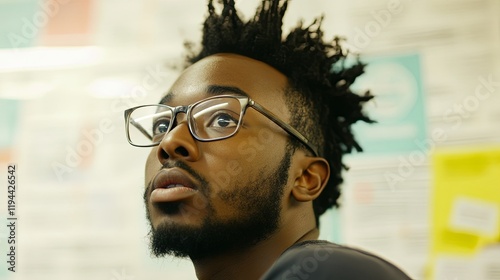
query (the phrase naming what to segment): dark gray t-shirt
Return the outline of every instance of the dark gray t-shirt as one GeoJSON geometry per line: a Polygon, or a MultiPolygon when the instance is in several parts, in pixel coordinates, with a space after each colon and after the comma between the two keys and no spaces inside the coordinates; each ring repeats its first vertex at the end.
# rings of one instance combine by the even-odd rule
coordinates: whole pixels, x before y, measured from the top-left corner
{"type": "Polygon", "coordinates": [[[312,241],[307,241],[296,244],[285,251],[270,269],[266,273],[261,280],[327,280],[405,280],[412,279],[394,265],[383,259],[368,252],[339,245],[327,241],[316,240],[312,241]]]}

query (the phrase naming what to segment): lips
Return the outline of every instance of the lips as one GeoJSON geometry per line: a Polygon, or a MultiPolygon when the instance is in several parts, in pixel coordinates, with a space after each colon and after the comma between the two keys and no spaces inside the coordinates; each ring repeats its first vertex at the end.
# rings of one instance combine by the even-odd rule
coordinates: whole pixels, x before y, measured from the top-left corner
{"type": "Polygon", "coordinates": [[[179,169],[175,168],[173,169],[166,169],[162,170],[157,174],[153,180],[152,185],[153,190],[150,197],[151,202],[155,203],[166,202],[172,202],[181,201],[189,198],[194,195],[198,192],[196,185],[190,177],[179,169]]]}

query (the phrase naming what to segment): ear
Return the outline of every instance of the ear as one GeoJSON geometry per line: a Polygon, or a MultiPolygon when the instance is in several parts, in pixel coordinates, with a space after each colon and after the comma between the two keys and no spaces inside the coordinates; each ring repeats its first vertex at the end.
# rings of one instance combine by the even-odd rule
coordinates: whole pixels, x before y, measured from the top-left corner
{"type": "Polygon", "coordinates": [[[317,157],[305,157],[301,163],[302,168],[300,173],[298,177],[296,177],[292,191],[292,195],[297,201],[304,202],[311,201],[317,198],[321,193],[329,179],[330,171],[329,165],[327,161],[323,158],[317,157]]]}

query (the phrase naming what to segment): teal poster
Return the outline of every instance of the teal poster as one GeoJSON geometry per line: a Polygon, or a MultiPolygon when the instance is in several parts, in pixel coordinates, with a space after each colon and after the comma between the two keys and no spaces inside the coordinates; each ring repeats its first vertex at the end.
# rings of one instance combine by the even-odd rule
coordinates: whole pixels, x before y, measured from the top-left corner
{"type": "Polygon", "coordinates": [[[372,100],[366,103],[365,112],[378,123],[370,124],[359,122],[354,125],[353,130],[365,153],[370,154],[404,153],[415,150],[415,139],[426,139],[425,104],[420,63],[420,58],[418,54],[375,57],[362,60],[367,63],[364,75],[357,79],[353,87],[356,91],[361,93],[368,90],[376,97],[372,100]]]}
{"type": "Polygon", "coordinates": [[[47,7],[38,3],[44,3],[47,1],[27,0],[16,0],[14,1],[3,1],[0,10],[0,48],[13,49],[29,47],[33,45],[38,35],[39,31],[46,19],[43,13],[38,13],[36,12],[47,7]]]}

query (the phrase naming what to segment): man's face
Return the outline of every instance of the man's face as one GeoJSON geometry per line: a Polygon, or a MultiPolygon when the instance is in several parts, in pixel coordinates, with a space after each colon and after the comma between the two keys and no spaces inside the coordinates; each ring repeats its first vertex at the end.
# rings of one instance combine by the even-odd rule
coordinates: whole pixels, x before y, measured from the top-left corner
{"type": "MultiPolygon", "coordinates": [[[[185,114],[179,113],[176,124],[157,147],[153,147],[146,164],[145,188],[144,198],[151,227],[151,243],[153,253],[158,256],[170,254],[200,258],[250,246],[272,234],[280,225],[280,208],[287,198],[288,172],[291,156],[287,148],[288,134],[253,108],[248,108],[241,127],[237,134],[227,139],[208,142],[198,141],[190,134],[185,114]]],[[[187,105],[218,94],[235,94],[232,90],[208,93],[207,88],[214,86],[236,88],[246,93],[254,100],[273,112],[286,123],[290,118],[285,105],[283,93],[288,81],[281,73],[264,63],[238,55],[224,54],[211,56],[196,63],[183,72],[164,99],[166,104],[172,106],[187,105]]]]}

